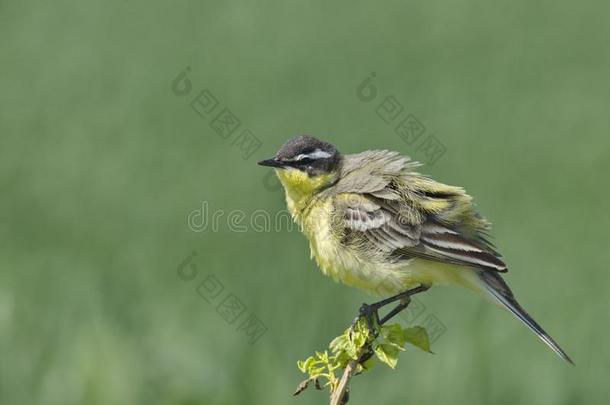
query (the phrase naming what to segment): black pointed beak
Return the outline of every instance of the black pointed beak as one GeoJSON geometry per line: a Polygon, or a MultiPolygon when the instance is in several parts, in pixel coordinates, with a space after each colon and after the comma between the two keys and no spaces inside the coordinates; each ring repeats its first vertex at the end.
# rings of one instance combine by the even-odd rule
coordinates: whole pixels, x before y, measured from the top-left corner
{"type": "Polygon", "coordinates": [[[263,166],[280,168],[285,166],[285,164],[279,160],[275,159],[277,158],[271,158],[273,159],[268,159],[257,162],[257,164],[263,166]]]}

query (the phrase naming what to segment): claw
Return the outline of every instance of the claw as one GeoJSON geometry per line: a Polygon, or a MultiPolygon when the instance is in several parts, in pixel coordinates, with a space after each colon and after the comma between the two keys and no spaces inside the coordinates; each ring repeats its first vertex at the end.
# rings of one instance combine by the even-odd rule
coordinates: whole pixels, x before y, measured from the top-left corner
{"type": "Polygon", "coordinates": [[[366,320],[370,335],[376,336],[377,332],[376,327],[379,323],[379,318],[378,309],[374,306],[363,303],[359,309],[359,316],[355,318],[354,322],[352,323],[352,329],[362,317],[366,320]]]}

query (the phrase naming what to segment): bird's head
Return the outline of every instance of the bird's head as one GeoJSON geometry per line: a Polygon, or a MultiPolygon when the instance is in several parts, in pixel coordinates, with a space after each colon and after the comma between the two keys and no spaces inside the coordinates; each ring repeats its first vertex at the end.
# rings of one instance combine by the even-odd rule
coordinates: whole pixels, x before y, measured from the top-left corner
{"type": "Polygon", "coordinates": [[[341,159],[341,155],[334,145],[317,139],[308,135],[299,135],[287,141],[279,150],[273,158],[258,162],[259,165],[275,168],[277,174],[286,190],[301,193],[311,193],[332,182],[338,174],[341,159]]]}

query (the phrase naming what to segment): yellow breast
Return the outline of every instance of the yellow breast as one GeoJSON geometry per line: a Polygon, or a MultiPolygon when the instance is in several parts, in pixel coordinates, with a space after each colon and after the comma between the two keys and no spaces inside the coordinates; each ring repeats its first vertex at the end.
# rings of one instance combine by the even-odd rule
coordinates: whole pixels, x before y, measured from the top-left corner
{"type": "Polygon", "coordinates": [[[403,291],[408,284],[406,277],[408,273],[400,270],[406,268],[404,263],[399,266],[382,262],[376,262],[364,257],[356,251],[341,245],[339,236],[331,225],[333,208],[331,199],[323,200],[313,200],[306,204],[287,193],[287,204],[293,217],[310,242],[311,256],[316,262],[324,274],[347,285],[359,288],[374,294],[387,295],[403,291]]]}

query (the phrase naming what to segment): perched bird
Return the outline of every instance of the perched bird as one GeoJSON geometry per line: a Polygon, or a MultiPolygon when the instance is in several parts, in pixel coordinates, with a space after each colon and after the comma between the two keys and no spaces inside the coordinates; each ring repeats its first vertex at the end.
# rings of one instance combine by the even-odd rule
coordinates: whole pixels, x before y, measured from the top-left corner
{"type": "Polygon", "coordinates": [[[400,302],[380,323],[386,321],[408,305],[409,296],[425,290],[435,284],[457,284],[479,293],[512,313],[563,359],[573,364],[571,359],[528,313],[522,308],[501,276],[508,268],[488,238],[490,223],[475,210],[472,199],[461,187],[445,185],[417,172],[418,163],[396,152],[384,150],[372,150],[344,156],[331,144],[307,135],[300,135],[287,141],[272,159],[260,161],[259,165],[274,167],[285,190],[287,204],[292,217],[309,240],[312,255],[324,274],[344,283],[376,294],[393,296],[371,305],[374,311],[395,300],[400,302]]]}

